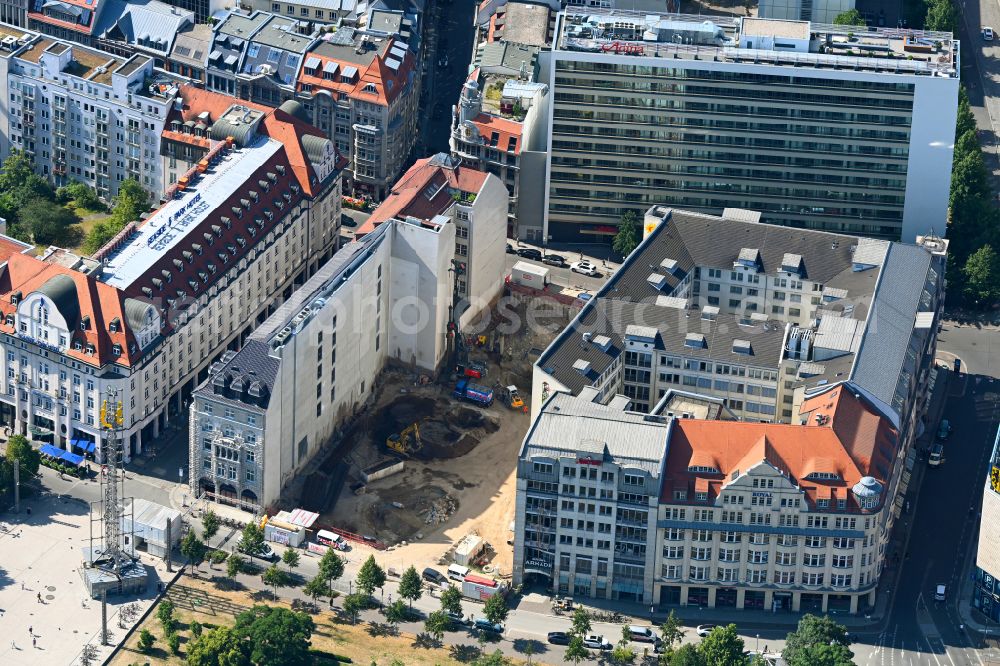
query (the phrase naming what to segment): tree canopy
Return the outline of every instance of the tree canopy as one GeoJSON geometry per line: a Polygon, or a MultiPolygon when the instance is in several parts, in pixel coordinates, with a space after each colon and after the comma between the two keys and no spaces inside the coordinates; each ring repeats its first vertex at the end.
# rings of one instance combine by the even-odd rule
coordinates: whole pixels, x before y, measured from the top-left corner
{"type": "Polygon", "coordinates": [[[784,660],[791,666],[846,666],[852,663],[853,654],[848,648],[850,641],[846,628],[826,616],[820,617],[808,613],[800,620],[796,630],[788,634],[782,655],[784,660]]]}
{"type": "Polygon", "coordinates": [[[990,245],[984,245],[970,256],[961,270],[965,279],[964,294],[967,301],[979,306],[989,306],[996,302],[1000,296],[1000,258],[990,245]]]}
{"type": "Polygon", "coordinates": [[[866,21],[857,9],[851,9],[837,15],[834,19],[833,23],[839,25],[866,26],[866,21]]]}
{"type": "Polygon", "coordinates": [[[32,476],[37,474],[40,463],[40,455],[39,451],[33,448],[27,438],[22,435],[16,434],[9,438],[5,451],[5,455],[8,461],[18,461],[22,471],[26,472],[32,476]]]}
{"type": "Polygon", "coordinates": [[[699,643],[698,649],[707,666],[736,666],[747,663],[744,654],[745,647],[743,639],[738,635],[734,624],[730,624],[724,627],[717,627],[699,643]]]}
{"type": "Polygon", "coordinates": [[[401,597],[409,601],[412,608],[412,602],[418,600],[422,595],[422,583],[421,578],[415,567],[412,565],[405,570],[401,577],[398,589],[401,597]]]}
{"type": "Polygon", "coordinates": [[[614,237],[612,245],[613,249],[624,258],[628,256],[635,248],[639,242],[637,229],[638,225],[637,221],[637,217],[634,211],[628,210],[622,215],[617,233],[614,237]]]}
{"type": "Polygon", "coordinates": [[[232,628],[221,627],[205,632],[189,644],[187,662],[189,666],[247,666],[265,664],[276,666],[290,666],[312,662],[309,653],[311,636],[316,626],[308,615],[283,608],[258,605],[237,615],[232,628]]]}
{"type": "Polygon", "coordinates": [[[355,583],[358,589],[367,595],[371,595],[375,588],[382,588],[386,580],[386,575],[384,571],[377,563],[373,555],[370,555],[359,570],[356,579],[355,583]]]}

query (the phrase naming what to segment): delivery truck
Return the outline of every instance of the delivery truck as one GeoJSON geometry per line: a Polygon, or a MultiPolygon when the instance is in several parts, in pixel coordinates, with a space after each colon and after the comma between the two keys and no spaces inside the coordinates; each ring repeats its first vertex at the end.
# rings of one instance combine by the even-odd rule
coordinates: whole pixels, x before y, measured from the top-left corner
{"type": "Polygon", "coordinates": [[[515,284],[541,290],[549,283],[549,270],[548,268],[522,261],[518,261],[512,268],[511,275],[511,281],[515,284]]]}

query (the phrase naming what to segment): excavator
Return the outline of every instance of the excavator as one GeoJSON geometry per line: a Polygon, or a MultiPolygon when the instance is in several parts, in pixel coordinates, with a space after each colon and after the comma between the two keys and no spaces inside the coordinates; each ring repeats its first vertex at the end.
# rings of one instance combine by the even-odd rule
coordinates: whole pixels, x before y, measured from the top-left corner
{"type": "Polygon", "coordinates": [[[400,454],[404,456],[409,456],[422,450],[422,442],[420,436],[418,423],[415,422],[397,434],[390,435],[386,441],[386,445],[389,450],[400,454]]]}
{"type": "Polygon", "coordinates": [[[520,396],[517,387],[513,385],[504,387],[498,381],[494,386],[494,393],[510,408],[516,410],[520,410],[524,408],[524,404],[523,400],[520,396]]]}

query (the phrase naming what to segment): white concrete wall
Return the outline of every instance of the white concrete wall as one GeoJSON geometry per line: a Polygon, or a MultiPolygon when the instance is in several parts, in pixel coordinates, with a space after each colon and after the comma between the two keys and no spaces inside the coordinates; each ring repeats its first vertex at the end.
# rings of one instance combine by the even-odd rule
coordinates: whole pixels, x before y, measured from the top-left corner
{"type": "Polygon", "coordinates": [[[392,320],[388,335],[389,354],[404,364],[411,364],[425,370],[434,370],[442,359],[446,350],[446,337],[448,316],[452,295],[453,276],[449,271],[455,252],[455,226],[452,222],[435,230],[411,224],[396,222],[392,231],[392,256],[389,279],[389,310],[386,316],[392,320]]]}
{"type": "Polygon", "coordinates": [[[468,240],[469,256],[467,279],[467,296],[470,307],[461,316],[459,325],[463,327],[499,296],[503,289],[505,270],[506,237],[509,197],[508,192],[502,181],[492,174],[488,174],[471,207],[456,205],[456,216],[464,209],[469,209],[469,236],[468,240]]]}

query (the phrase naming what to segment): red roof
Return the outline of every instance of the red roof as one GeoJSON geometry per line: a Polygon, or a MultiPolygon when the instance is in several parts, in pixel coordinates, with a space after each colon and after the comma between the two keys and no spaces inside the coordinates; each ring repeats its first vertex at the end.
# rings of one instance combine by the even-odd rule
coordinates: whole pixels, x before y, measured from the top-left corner
{"type": "Polygon", "coordinates": [[[388,196],[365,223],[358,228],[355,236],[363,236],[385,221],[398,218],[412,217],[423,220],[431,220],[434,216],[444,213],[453,205],[452,190],[474,195],[480,191],[488,174],[459,164],[453,167],[443,166],[440,161],[441,156],[435,156],[417,161],[397,182],[388,196]]]}
{"type": "Polygon", "coordinates": [[[806,425],[753,423],[710,420],[680,419],[675,421],[661,488],[661,501],[672,504],[675,490],[686,490],[689,503],[693,501],[695,492],[708,492],[710,501],[736,476],[763,462],[768,463],[793,479],[805,493],[809,501],[830,498],[851,500],[851,488],[867,475],[886,482],[890,476],[897,445],[897,433],[891,423],[865,401],[841,385],[825,393],[807,400],[803,405],[802,413],[808,420],[806,425]],[[716,472],[706,472],[705,468],[714,468],[716,472]],[[820,478],[809,478],[811,474],[818,474],[820,478]]]}
{"type": "Polygon", "coordinates": [[[515,121],[484,113],[481,113],[471,121],[477,128],[485,144],[495,148],[500,151],[518,155],[521,151],[521,138],[523,130],[523,124],[515,121]]]}
{"type": "Polygon", "coordinates": [[[6,262],[13,254],[22,254],[32,250],[33,246],[0,233],[0,263],[6,262]]]}
{"type": "Polygon", "coordinates": [[[315,50],[307,52],[302,59],[306,62],[315,57],[319,62],[314,74],[309,74],[303,66],[299,73],[297,88],[299,92],[322,90],[345,94],[354,99],[387,107],[396,99],[406,86],[410,74],[414,67],[414,57],[408,50],[396,70],[391,69],[385,62],[384,58],[392,56],[390,51],[396,39],[391,37],[382,50],[382,55],[376,55],[367,66],[346,60],[342,60],[315,50]],[[358,74],[352,83],[342,81],[340,73],[347,67],[358,69],[358,74]],[[324,78],[324,69],[328,63],[336,64],[338,69],[333,79],[324,78]]]}

